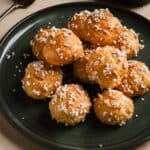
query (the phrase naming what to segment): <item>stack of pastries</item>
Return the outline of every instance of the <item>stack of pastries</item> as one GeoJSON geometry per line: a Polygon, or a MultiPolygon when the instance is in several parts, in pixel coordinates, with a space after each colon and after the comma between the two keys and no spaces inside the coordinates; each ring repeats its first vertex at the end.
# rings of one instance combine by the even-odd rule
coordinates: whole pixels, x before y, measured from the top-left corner
{"type": "Polygon", "coordinates": [[[132,118],[135,111],[134,103],[131,97],[144,95],[150,88],[150,72],[147,66],[142,62],[134,60],[127,60],[137,55],[141,46],[138,37],[133,29],[129,29],[121,24],[120,20],[116,17],[107,9],[97,9],[92,12],[85,10],[75,14],[68,23],[68,28],[56,28],[54,27],[40,30],[35,36],[31,42],[33,56],[34,54],[38,60],[29,63],[25,70],[25,74],[22,80],[22,86],[27,95],[37,100],[50,99],[49,106],[51,117],[57,121],[66,125],[75,125],[84,121],[92,106],[97,117],[101,123],[109,125],[124,125],[128,120],[132,118]],[[78,78],[81,82],[77,83],[70,83],[72,84],[63,83],[63,72],[62,67],[68,64],[72,64],[74,76],[78,78]],[[103,92],[97,94],[97,96],[92,100],[86,90],[82,87],[81,83],[98,84],[103,92]]]}

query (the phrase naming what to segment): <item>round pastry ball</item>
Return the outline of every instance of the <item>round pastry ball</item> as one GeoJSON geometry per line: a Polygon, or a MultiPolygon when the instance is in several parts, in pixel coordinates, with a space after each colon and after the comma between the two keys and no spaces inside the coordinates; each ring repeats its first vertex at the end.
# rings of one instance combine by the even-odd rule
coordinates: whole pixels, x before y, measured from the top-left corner
{"type": "Polygon", "coordinates": [[[78,59],[84,55],[82,43],[80,40],[71,30],[67,29],[64,28],[60,29],[53,27],[52,29],[51,27],[51,32],[49,37],[42,51],[42,57],[44,61],[48,64],[53,65],[63,65],[68,64],[78,59]]]}
{"type": "Polygon", "coordinates": [[[109,125],[118,125],[122,126],[122,125],[126,124],[127,121],[132,118],[133,115],[135,110],[134,105],[132,100],[126,96],[121,92],[116,90],[109,90],[104,92],[96,98],[95,97],[94,103],[94,107],[95,113],[98,119],[103,123],[109,125]]]}
{"type": "Polygon", "coordinates": [[[88,60],[86,64],[86,71],[88,75],[88,78],[93,81],[97,81],[102,88],[113,88],[118,87],[119,83],[120,84],[123,77],[126,72],[127,72],[128,68],[128,64],[126,56],[126,54],[118,49],[111,46],[106,46],[104,47],[99,47],[87,56],[88,58],[88,60]]]}
{"type": "Polygon", "coordinates": [[[142,62],[133,60],[129,60],[128,63],[129,66],[128,71],[126,75],[122,80],[121,84],[119,85],[118,89],[124,93],[126,95],[130,97],[139,96],[144,95],[148,90],[149,92],[150,86],[150,72],[147,66],[142,62]]]}
{"type": "Polygon", "coordinates": [[[97,10],[97,9],[93,12],[92,12],[85,22],[85,27],[84,29],[85,33],[83,33],[85,39],[91,43],[94,44],[102,46],[109,45],[115,46],[121,50],[125,51],[127,53],[127,57],[130,58],[137,55],[138,52],[141,46],[140,45],[138,37],[133,29],[127,29],[127,28],[122,26],[118,18],[114,17],[112,13],[107,9],[101,9],[97,10]]]}
{"type": "Polygon", "coordinates": [[[96,81],[92,80],[90,80],[86,71],[86,65],[88,61],[88,57],[87,57],[90,52],[92,52],[92,50],[85,50],[84,55],[84,56],[73,63],[74,73],[75,76],[85,83],[96,83],[96,81]]]}
{"type": "Polygon", "coordinates": [[[63,86],[60,86],[56,91],[49,104],[49,107],[52,118],[53,118],[58,122],[62,123],[66,125],[75,125],[85,120],[86,115],[89,113],[91,105],[90,99],[87,93],[80,85],[74,84],[67,84],[63,86]]]}
{"type": "Polygon", "coordinates": [[[78,13],[74,13],[76,14],[71,18],[71,20],[68,24],[68,28],[72,30],[76,35],[83,39],[84,37],[83,38],[83,33],[82,33],[85,29],[84,28],[84,24],[87,18],[91,13],[91,12],[87,10],[84,10],[78,13]]]}
{"type": "Polygon", "coordinates": [[[61,85],[62,81],[63,74],[60,68],[50,68],[44,65],[43,61],[35,61],[33,62],[28,64],[27,68],[25,70],[25,74],[22,80],[22,86],[27,95],[33,98],[34,99],[42,99],[50,97],[55,92],[57,87],[61,85]]]}
{"type": "Polygon", "coordinates": [[[126,52],[127,56],[127,58],[131,58],[135,56],[137,56],[138,53],[140,48],[141,48],[141,46],[139,42],[138,36],[133,29],[128,29],[125,27],[121,27],[123,28],[116,29],[117,34],[116,38],[117,37],[115,41],[115,37],[113,41],[112,40],[112,45],[113,45],[123,51],[126,52]]]}
{"type": "Polygon", "coordinates": [[[100,44],[102,46],[109,45],[112,37],[111,32],[113,32],[114,29],[117,29],[121,27],[122,26],[118,18],[114,16],[113,15],[108,9],[96,9],[86,18],[84,25],[85,23],[83,34],[85,40],[93,44],[100,44]],[[111,35],[111,39],[109,36],[111,35]]]}
{"type": "Polygon", "coordinates": [[[31,42],[32,50],[33,54],[39,59],[42,59],[42,53],[43,47],[44,47],[51,32],[51,30],[49,29],[40,29],[40,31],[36,34],[34,38],[31,42]]]}

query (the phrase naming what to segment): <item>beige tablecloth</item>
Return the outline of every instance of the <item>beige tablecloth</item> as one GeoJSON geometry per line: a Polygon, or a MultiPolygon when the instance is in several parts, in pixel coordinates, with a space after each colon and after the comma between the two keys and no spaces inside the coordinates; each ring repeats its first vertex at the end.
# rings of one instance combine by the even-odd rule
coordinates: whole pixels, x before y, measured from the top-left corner
{"type": "MultiPolygon", "coordinates": [[[[42,149],[40,146],[34,143],[22,135],[7,122],[5,118],[1,115],[0,116],[0,150],[19,150],[23,149],[28,150],[38,150],[42,149]]],[[[26,16],[27,16],[32,13],[43,8],[51,6],[57,4],[61,3],[65,3],[75,1],[73,0],[36,0],[36,2],[26,9],[19,9],[13,12],[9,15],[1,22],[0,23],[0,40],[6,32],[15,24],[20,20],[26,16]]],[[[150,19],[150,4],[143,7],[132,9],[131,10],[136,12],[150,19]]],[[[0,13],[1,13],[12,4],[12,1],[10,0],[0,0],[0,13]]],[[[150,142],[146,142],[137,148],[137,150],[150,150],[150,142]]],[[[116,4],[117,5],[122,6],[118,1],[116,4]]],[[[104,2],[109,2],[109,0],[104,0],[106,1],[104,2]]],[[[114,0],[110,0],[112,2],[114,2],[114,0]]],[[[75,0],[78,1],[82,1],[80,0],[75,0]]],[[[87,1],[91,1],[93,0],[89,0],[87,1]]],[[[81,0],[84,1],[86,0],[81,0]]]]}

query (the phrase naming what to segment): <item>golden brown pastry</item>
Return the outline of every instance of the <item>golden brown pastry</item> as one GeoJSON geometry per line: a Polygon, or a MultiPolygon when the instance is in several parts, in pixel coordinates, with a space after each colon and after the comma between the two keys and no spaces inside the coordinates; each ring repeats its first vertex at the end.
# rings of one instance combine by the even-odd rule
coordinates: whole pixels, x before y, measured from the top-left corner
{"type": "Polygon", "coordinates": [[[66,125],[75,125],[79,123],[84,120],[87,114],[89,113],[91,105],[90,99],[87,93],[80,85],[74,84],[67,84],[63,86],[60,86],[56,91],[56,92],[52,98],[52,99],[49,104],[49,107],[52,118],[53,118],[58,122],[62,123],[66,125]]]}
{"type": "Polygon", "coordinates": [[[49,29],[40,29],[40,31],[36,34],[34,38],[31,42],[32,49],[33,55],[35,55],[38,59],[42,59],[42,53],[43,47],[44,47],[51,32],[51,30],[49,29]]]}
{"type": "Polygon", "coordinates": [[[78,13],[74,13],[76,14],[71,18],[71,20],[68,24],[68,28],[72,30],[76,35],[83,39],[84,37],[82,32],[86,29],[84,29],[84,24],[87,18],[91,13],[91,12],[87,10],[84,10],[78,13]]]}
{"type": "Polygon", "coordinates": [[[128,61],[129,67],[128,71],[126,75],[122,80],[121,84],[119,85],[118,89],[124,93],[126,95],[130,97],[139,96],[145,94],[148,90],[149,92],[150,86],[150,72],[147,66],[142,62],[133,60],[130,60],[128,61]]]}
{"type": "MultiPolygon", "coordinates": [[[[97,9],[90,13],[89,14],[89,15],[83,19],[81,18],[79,19],[82,19],[82,28],[79,29],[81,30],[76,30],[70,25],[69,25],[70,29],[74,32],[81,38],[86,41],[87,41],[93,45],[105,46],[108,45],[114,46],[127,53],[127,57],[130,58],[137,55],[138,52],[140,48],[140,44],[138,38],[138,37],[134,31],[135,30],[130,29],[126,29],[128,28],[122,26],[118,18],[114,16],[113,15],[108,9],[97,9]]],[[[78,25],[78,20],[76,23],[74,20],[73,25],[74,26],[78,25]]]]}
{"type": "Polygon", "coordinates": [[[127,72],[128,68],[128,64],[125,53],[122,52],[116,48],[115,48],[111,46],[106,46],[104,47],[99,47],[88,55],[87,57],[86,70],[89,79],[93,81],[97,81],[103,89],[104,88],[114,88],[118,86],[120,84],[123,77],[126,72],[127,72]]]}
{"type": "Polygon", "coordinates": [[[33,62],[28,64],[28,65],[25,71],[25,74],[22,80],[22,86],[27,95],[33,98],[34,99],[42,99],[50,97],[55,91],[57,87],[61,85],[62,79],[63,74],[60,68],[59,67],[55,68],[48,68],[47,65],[46,67],[42,61],[35,61],[33,62]]]}
{"type": "Polygon", "coordinates": [[[71,30],[63,28],[62,29],[58,29],[53,27],[52,29],[51,27],[51,32],[49,37],[42,51],[42,57],[44,61],[48,64],[53,65],[61,65],[68,64],[74,61],[83,56],[83,48],[82,44],[80,40],[71,30]]]}
{"type": "Polygon", "coordinates": [[[88,56],[90,52],[91,54],[92,50],[85,50],[84,55],[84,56],[73,63],[74,73],[74,75],[82,81],[86,83],[96,83],[96,81],[92,80],[90,80],[86,71],[86,67],[88,60],[88,56]]]}
{"type": "Polygon", "coordinates": [[[126,52],[127,56],[127,58],[131,58],[135,56],[137,56],[138,53],[140,48],[141,48],[141,46],[139,42],[138,36],[137,35],[133,29],[128,29],[125,27],[121,27],[123,28],[116,29],[116,31],[114,29],[114,33],[116,32],[116,39],[114,38],[111,45],[112,45],[118,48],[122,51],[126,52]]]}
{"type": "Polygon", "coordinates": [[[108,31],[115,28],[120,27],[121,25],[120,21],[115,17],[112,14],[108,9],[96,9],[92,12],[86,11],[82,11],[79,13],[74,15],[69,23],[69,25],[68,27],[81,38],[90,42],[94,44],[99,44],[101,41],[101,37],[105,36],[107,31],[108,29],[108,31]]]}
{"type": "Polygon", "coordinates": [[[113,15],[108,9],[96,9],[89,15],[85,21],[84,26],[84,31],[83,36],[84,34],[84,39],[88,41],[93,44],[100,44],[102,46],[109,45],[109,34],[115,29],[117,29],[121,27],[121,23],[120,23],[119,19],[114,16],[113,15]],[[106,42],[108,43],[103,43],[106,42]],[[105,38],[105,42],[104,40],[105,38]]]}
{"type": "Polygon", "coordinates": [[[103,123],[109,125],[118,125],[122,126],[122,125],[126,124],[127,121],[132,118],[133,115],[135,110],[134,105],[132,100],[126,96],[121,92],[116,90],[109,90],[104,92],[96,98],[95,97],[94,103],[94,107],[95,113],[98,119],[103,123]]]}

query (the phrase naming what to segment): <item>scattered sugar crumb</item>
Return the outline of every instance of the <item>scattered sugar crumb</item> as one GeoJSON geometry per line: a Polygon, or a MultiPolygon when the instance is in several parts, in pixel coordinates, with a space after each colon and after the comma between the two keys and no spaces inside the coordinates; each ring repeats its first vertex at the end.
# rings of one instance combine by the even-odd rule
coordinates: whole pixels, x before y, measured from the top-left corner
{"type": "Polygon", "coordinates": [[[141,44],[141,50],[145,48],[145,45],[143,44],[141,44]]]}
{"type": "Polygon", "coordinates": [[[18,64],[22,65],[24,63],[21,62],[18,64]]]}
{"type": "Polygon", "coordinates": [[[24,53],[23,56],[24,59],[28,59],[26,58],[30,57],[30,54],[24,53]]]}
{"type": "Polygon", "coordinates": [[[138,118],[140,116],[137,114],[135,114],[135,117],[138,118]]]}
{"type": "Polygon", "coordinates": [[[11,52],[11,53],[6,55],[6,59],[8,60],[11,59],[14,55],[15,57],[15,52],[11,52]]]}
{"type": "Polygon", "coordinates": [[[10,53],[12,54],[13,57],[15,54],[15,52],[10,53]]]}
{"type": "Polygon", "coordinates": [[[99,144],[99,147],[102,148],[104,146],[101,144],[99,144]]]}
{"type": "Polygon", "coordinates": [[[14,77],[16,77],[16,74],[13,74],[14,77]]]}
{"type": "Polygon", "coordinates": [[[14,92],[12,93],[16,92],[16,89],[11,90],[14,92]]]}
{"type": "Polygon", "coordinates": [[[144,42],[141,38],[140,42],[143,43],[144,42]]]}
{"type": "Polygon", "coordinates": [[[8,59],[12,58],[10,57],[12,56],[7,54],[6,57],[8,59]]]}

